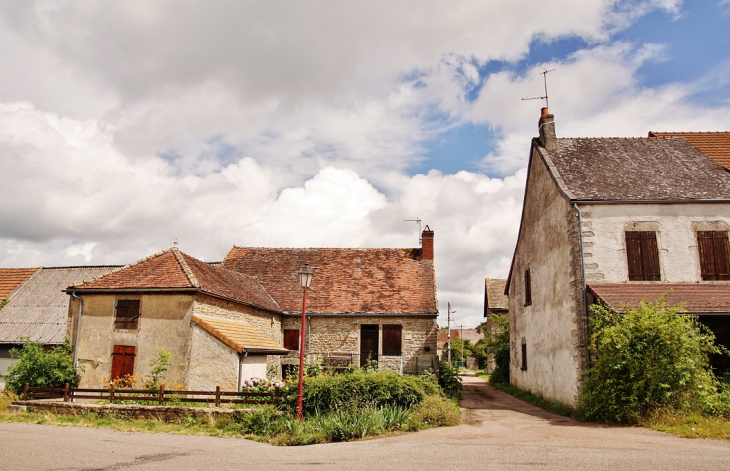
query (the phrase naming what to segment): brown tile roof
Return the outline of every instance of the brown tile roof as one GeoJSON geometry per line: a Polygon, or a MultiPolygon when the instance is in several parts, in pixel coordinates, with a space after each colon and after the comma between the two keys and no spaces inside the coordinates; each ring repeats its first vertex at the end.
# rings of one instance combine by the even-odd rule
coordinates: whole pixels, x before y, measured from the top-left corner
{"type": "MultiPolygon", "coordinates": [[[[437,345],[440,347],[444,345],[448,342],[448,329],[439,329],[437,333],[437,345]]],[[[451,340],[458,338],[460,333],[459,329],[451,329],[451,340]]]]}
{"type": "Polygon", "coordinates": [[[487,305],[487,310],[509,310],[508,296],[504,294],[507,281],[506,279],[493,279],[485,278],[485,289],[487,305]]]}
{"type": "Polygon", "coordinates": [[[86,267],[69,267],[41,268],[14,292],[9,302],[0,312],[0,343],[20,343],[23,337],[45,344],[62,344],[66,334],[66,325],[68,317],[69,296],[62,291],[70,283],[105,273],[116,267],[110,266],[88,266],[86,267]]]}
{"type": "Polygon", "coordinates": [[[688,142],[730,171],[730,132],[652,132],[650,131],[648,137],[680,137],[686,139],[688,142]]]}
{"type": "Polygon", "coordinates": [[[194,289],[202,292],[275,311],[280,311],[279,306],[256,280],[244,274],[232,271],[217,265],[208,264],[190,256],[173,247],[129,265],[124,266],[104,275],[69,286],[75,290],[123,290],[194,289]]]}
{"type": "Polygon", "coordinates": [[[220,318],[195,314],[193,317],[193,321],[205,330],[239,353],[243,353],[245,351],[255,353],[278,354],[284,355],[290,351],[269,338],[246,322],[241,320],[236,320],[220,318]]]}
{"type": "Polygon", "coordinates": [[[307,293],[307,311],[314,313],[357,313],[362,312],[420,314],[437,314],[436,290],[433,264],[420,262],[420,249],[356,249],[334,248],[256,248],[234,247],[226,256],[223,262],[224,267],[242,272],[256,278],[278,302],[282,309],[293,313],[302,311],[302,290],[299,284],[298,273],[304,263],[309,262],[315,276],[307,293]]]}
{"type": "Polygon", "coordinates": [[[700,314],[705,313],[730,313],[730,283],[717,283],[702,282],[698,283],[632,283],[610,284],[591,284],[586,288],[599,300],[618,312],[624,312],[623,303],[631,307],[637,307],[640,301],[655,302],[661,295],[668,293],[666,302],[670,305],[682,305],[688,313],[700,314]]]}
{"type": "Polygon", "coordinates": [[[559,147],[558,151],[548,151],[538,146],[559,186],[570,200],[582,200],[653,201],[658,200],[717,200],[730,199],[730,173],[682,138],[579,138],[575,139],[558,139],[559,147]]]}
{"type": "Polygon", "coordinates": [[[5,298],[22,283],[38,270],[38,268],[0,268],[0,300],[5,298]]]}

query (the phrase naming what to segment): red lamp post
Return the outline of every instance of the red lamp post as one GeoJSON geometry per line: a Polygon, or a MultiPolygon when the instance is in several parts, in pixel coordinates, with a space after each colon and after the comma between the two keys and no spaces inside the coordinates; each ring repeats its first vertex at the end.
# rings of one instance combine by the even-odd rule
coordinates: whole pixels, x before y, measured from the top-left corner
{"type": "Polygon", "coordinates": [[[306,311],[306,290],[310,287],[313,275],[311,268],[309,267],[309,263],[305,263],[298,274],[303,291],[303,301],[301,325],[300,347],[299,345],[300,353],[298,386],[297,405],[296,409],[298,421],[302,421],[303,417],[302,408],[303,410],[303,379],[304,357],[305,349],[304,345],[305,339],[306,311]]]}

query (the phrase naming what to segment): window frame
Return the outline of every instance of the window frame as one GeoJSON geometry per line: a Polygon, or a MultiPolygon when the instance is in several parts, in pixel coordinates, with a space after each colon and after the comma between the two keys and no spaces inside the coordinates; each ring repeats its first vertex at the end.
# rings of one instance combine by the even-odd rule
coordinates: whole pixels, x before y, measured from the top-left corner
{"type": "Polygon", "coordinates": [[[723,281],[730,280],[730,244],[728,241],[728,230],[724,231],[697,231],[698,254],[700,266],[700,273],[702,281],[723,281]]]}
{"type": "Polygon", "coordinates": [[[141,316],[141,299],[117,299],[114,314],[114,330],[139,330],[139,319],[141,316]],[[136,309],[136,315],[129,315],[119,316],[120,308],[120,304],[136,304],[136,308],[129,306],[122,307],[123,310],[131,310],[133,313],[136,309]]]}
{"type": "Polygon", "coordinates": [[[658,235],[657,231],[633,231],[625,230],[626,255],[628,274],[628,281],[661,281],[661,268],[659,256],[658,239],[658,235]]]}
{"type": "Polygon", "coordinates": [[[524,305],[527,306],[532,305],[531,274],[529,266],[525,271],[524,275],[525,297],[524,305]]]}

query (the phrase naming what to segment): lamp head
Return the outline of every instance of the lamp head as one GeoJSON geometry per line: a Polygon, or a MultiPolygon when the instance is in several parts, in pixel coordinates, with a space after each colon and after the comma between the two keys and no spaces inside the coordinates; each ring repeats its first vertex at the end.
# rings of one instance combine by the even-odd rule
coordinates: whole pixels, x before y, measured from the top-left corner
{"type": "Polygon", "coordinates": [[[305,263],[301,269],[298,273],[301,287],[306,290],[310,287],[313,275],[313,272],[309,266],[309,263],[305,263]]]}

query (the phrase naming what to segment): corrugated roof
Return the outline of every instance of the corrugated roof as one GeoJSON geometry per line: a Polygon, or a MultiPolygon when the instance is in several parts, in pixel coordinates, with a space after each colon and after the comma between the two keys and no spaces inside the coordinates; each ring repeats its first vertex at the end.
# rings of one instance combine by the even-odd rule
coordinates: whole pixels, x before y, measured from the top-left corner
{"type": "Polygon", "coordinates": [[[607,200],[630,201],[683,200],[705,200],[730,199],[730,173],[682,138],[579,138],[575,139],[558,139],[559,147],[558,151],[550,151],[538,146],[562,190],[571,200],[607,200]]]}
{"type": "Polygon", "coordinates": [[[287,354],[289,351],[269,338],[246,322],[241,320],[235,320],[195,314],[193,317],[193,321],[205,330],[239,353],[246,351],[251,352],[260,352],[270,354],[287,354]]]}
{"type": "Polygon", "coordinates": [[[33,341],[38,341],[43,344],[62,344],[66,334],[66,324],[68,316],[69,296],[62,291],[71,283],[108,272],[117,267],[103,266],[90,266],[88,267],[73,267],[41,268],[15,291],[9,302],[0,312],[0,343],[20,343],[22,337],[26,337],[33,341]]]}
{"type": "Polygon", "coordinates": [[[648,137],[682,137],[695,147],[730,171],[730,132],[651,132],[650,130],[648,137]]]}
{"type": "Polygon", "coordinates": [[[280,307],[256,280],[244,274],[227,269],[219,265],[205,263],[190,256],[173,247],[99,277],[69,286],[78,290],[117,290],[196,289],[202,292],[275,311],[280,311],[280,307]]]}
{"type": "Polygon", "coordinates": [[[38,270],[38,268],[0,268],[0,300],[4,299],[22,283],[38,270]]]}
{"type": "Polygon", "coordinates": [[[509,301],[508,296],[504,294],[507,281],[506,279],[493,279],[485,278],[485,286],[487,301],[487,310],[509,310],[509,301]]]}
{"type": "Polygon", "coordinates": [[[420,262],[421,249],[275,248],[255,248],[235,247],[224,257],[223,266],[246,274],[256,278],[285,311],[301,313],[302,301],[302,292],[297,274],[305,262],[309,263],[315,273],[311,287],[307,292],[307,311],[314,313],[341,313],[362,312],[418,314],[437,314],[435,278],[433,264],[420,262]]]}
{"type": "Polygon", "coordinates": [[[659,297],[668,292],[667,303],[671,305],[682,305],[688,313],[730,313],[730,283],[713,283],[702,282],[698,283],[632,283],[610,284],[590,284],[587,288],[600,301],[618,312],[624,312],[624,303],[632,308],[638,306],[641,301],[656,302],[659,297]]]}

